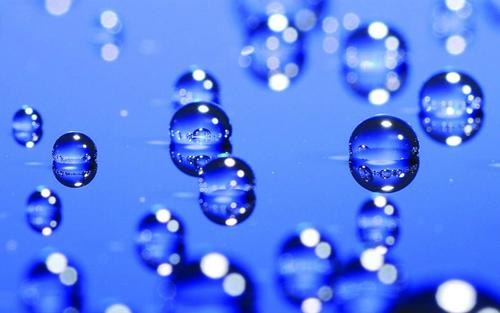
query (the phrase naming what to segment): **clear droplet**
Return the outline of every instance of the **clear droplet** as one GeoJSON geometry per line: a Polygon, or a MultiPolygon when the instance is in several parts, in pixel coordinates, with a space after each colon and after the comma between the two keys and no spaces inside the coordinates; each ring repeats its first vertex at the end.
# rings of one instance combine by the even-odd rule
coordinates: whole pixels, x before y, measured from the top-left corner
{"type": "Polygon", "coordinates": [[[55,192],[44,186],[40,186],[29,196],[27,204],[27,220],[32,229],[45,236],[50,236],[59,226],[61,222],[61,202],[58,196],[55,192]]]}
{"type": "Polygon", "coordinates": [[[42,136],[42,126],[43,124],[41,116],[36,110],[29,106],[25,105],[20,109],[16,112],[13,118],[12,128],[12,132],[13,136],[17,143],[27,148],[32,148],[38,143],[42,136]]]}
{"type": "Polygon", "coordinates": [[[93,141],[86,135],[80,132],[69,132],[58,138],[53,147],[52,155],[53,157],[53,172],[57,180],[64,185],[73,188],[78,188],[89,184],[95,176],[97,171],[97,165],[96,161],[97,155],[97,150],[93,141]]]}
{"type": "Polygon", "coordinates": [[[433,76],[425,83],[420,92],[420,121],[424,131],[437,141],[452,146],[457,146],[470,139],[479,131],[482,125],[484,100],[483,94],[481,89],[474,79],[465,73],[449,71],[440,73],[433,76]]]}
{"type": "Polygon", "coordinates": [[[349,165],[351,173],[357,182],[363,187],[371,191],[378,192],[394,192],[403,189],[412,182],[417,173],[419,165],[419,143],[415,133],[411,127],[404,121],[398,118],[386,115],[378,115],[364,121],[356,127],[351,136],[349,144],[349,165]]]}
{"type": "Polygon", "coordinates": [[[228,226],[233,226],[240,223],[248,218],[253,211],[255,204],[255,179],[253,171],[243,160],[229,156],[215,159],[202,168],[200,182],[200,193],[199,200],[201,208],[206,216],[215,223],[228,226]]]}
{"type": "Polygon", "coordinates": [[[231,126],[228,117],[220,107],[212,103],[206,102],[191,103],[180,108],[174,115],[170,123],[170,132],[171,142],[175,144],[202,145],[219,145],[224,143],[231,135],[231,126]]]}

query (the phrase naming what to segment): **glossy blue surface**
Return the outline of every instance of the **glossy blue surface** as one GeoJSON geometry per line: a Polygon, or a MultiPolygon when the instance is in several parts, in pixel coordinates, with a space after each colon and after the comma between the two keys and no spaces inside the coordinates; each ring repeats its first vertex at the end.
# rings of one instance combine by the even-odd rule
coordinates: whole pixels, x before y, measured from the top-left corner
{"type": "Polygon", "coordinates": [[[238,64],[239,54],[247,39],[232,0],[75,1],[69,13],[58,17],[48,14],[42,1],[0,0],[0,75],[2,102],[0,118],[0,152],[2,205],[0,209],[0,312],[24,312],[19,289],[44,247],[51,246],[66,254],[82,273],[82,300],[86,312],[104,312],[103,303],[112,298],[140,313],[163,312],[165,282],[141,262],[134,247],[138,224],[154,203],[163,203],[184,221],[187,260],[195,263],[204,252],[219,251],[238,264],[255,285],[256,312],[301,312],[285,298],[275,277],[277,256],[290,231],[303,221],[311,222],[335,243],[338,261],[344,264],[360,255],[363,246],[357,235],[357,214],[361,204],[372,195],[353,180],[347,165],[349,137],[357,124],[379,113],[399,117],[412,126],[420,141],[420,169],[410,185],[390,196],[400,211],[400,237],[390,253],[405,274],[405,285],[414,290],[451,278],[464,277],[496,296],[500,288],[498,199],[495,195],[498,188],[500,149],[496,146],[500,116],[498,78],[498,24],[480,0],[475,8],[478,15],[475,40],[462,55],[449,55],[432,33],[432,14],[436,1],[354,0],[331,1],[323,14],[337,17],[340,29],[334,34],[342,46],[349,33],[342,27],[345,14],[356,13],[363,24],[381,20],[400,32],[408,46],[409,74],[403,88],[383,106],[371,106],[346,87],[342,73],[341,50],[329,55],[323,51],[321,27],[305,36],[306,61],[299,76],[285,92],[274,93],[238,64]],[[233,228],[222,227],[208,220],[198,205],[198,179],[184,174],[169,159],[169,122],[175,112],[171,103],[175,81],[194,63],[214,74],[221,87],[220,101],[231,120],[233,153],[250,164],[257,178],[257,206],[248,220],[233,228]],[[485,118],[480,131],[470,141],[453,149],[432,140],[419,125],[419,90],[433,74],[450,70],[465,72],[478,82],[486,97],[485,118]],[[82,188],[65,188],[53,176],[51,150],[58,136],[75,129],[89,135],[97,145],[99,169],[94,181],[82,188]],[[42,237],[26,224],[26,200],[36,185],[48,185],[60,196],[64,207],[62,224],[50,237],[42,237]],[[112,9],[119,15],[127,35],[117,61],[105,63],[95,49],[96,19],[104,9],[112,9]],[[32,150],[24,148],[12,139],[12,117],[23,104],[32,105],[42,114],[44,135],[32,150]]]}

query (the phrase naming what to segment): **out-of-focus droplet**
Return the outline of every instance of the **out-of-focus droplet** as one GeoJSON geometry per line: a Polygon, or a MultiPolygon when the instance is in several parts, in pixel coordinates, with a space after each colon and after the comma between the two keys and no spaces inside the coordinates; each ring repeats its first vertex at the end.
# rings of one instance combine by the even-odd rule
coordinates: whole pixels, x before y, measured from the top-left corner
{"type": "Polygon", "coordinates": [[[348,36],[344,44],[342,61],[343,63],[343,74],[347,83],[355,93],[366,98],[372,105],[382,105],[388,102],[393,94],[400,90],[406,80],[408,70],[407,57],[407,49],[406,44],[402,36],[392,28],[382,22],[374,22],[366,26],[356,29],[348,36]]]}
{"type": "Polygon", "coordinates": [[[441,0],[434,10],[433,21],[433,28],[435,36],[443,41],[447,52],[452,55],[458,55],[463,53],[471,42],[475,29],[474,12],[475,8],[470,0],[441,0]]]}
{"type": "Polygon", "coordinates": [[[184,258],[184,228],[182,222],[168,209],[161,205],[156,205],[152,207],[152,212],[146,215],[141,221],[138,228],[138,232],[136,240],[136,249],[139,256],[146,266],[154,270],[159,276],[170,276],[181,263],[184,258]]]}
{"type": "Polygon", "coordinates": [[[395,245],[399,236],[399,214],[395,205],[384,196],[379,195],[370,200],[366,201],[358,214],[357,222],[358,226],[358,234],[362,242],[366,248],[377,249],[381,249],[384,253],[395,245]]]}
{"type": "Polygon", "coordinates": [[[48,188],[41,186],[29,196],[27,204],[27,215],[26,215],[28,223],[33,230],[45,236],[50,236],[59,226],[61,222],[61,201],[56,193],[48,188]]]}
{"type": "Polygon", "coordinates": [[[253,211],[255,206],[255,176],[250,166],[240,159],[228,156],[215,159],[202,168],[200,180],[200,193],[199,198],[200,206],[205,215],[212,221],[218,224],[229,226],[233,226],[240,223],[248,218],[253,211]]]}
{"type": "Polygon", "coordinates": [[[174,98],[173,96],[174,107],[177,109],[190,103],[197,102],[209,102],[219,104],[219,85],[215,78],[208,72],[202,69],[193,66],[193,68],[179,77],[174,86],[174,98]]]}
{"type": "Polygon", "coordinates": [[[191,103],[180,108],[173,116],[170,123],[170,131],[171,143],[177,144],[200,145],[218,145],[222,144],[229,139],[232,130],[229,119],[224,111],[218,106],[209,102],[198,102],[191,103]]]}
{"type": "Polygon", "coordinates": [[[266,82],[269,88],[274,91],[281,91],[286,90],[294,79],[298,77],[302,69],[304,61],[304,51],[302,37],[298,30],[292,27],[287,27],[282,30],[274,30],[264,23],[249,33],[246,46],[241,50],[239,62],[241,67],[248,68],[255,77],[262,81],[266,82]]]}
{"type": "Polygon", "coordinates": [[[364,121],[356,127],[351,136],[349,144],[349,166],[352,175],[361,186],[373,192],[394,192],[403,189],[412,182],[416,175],[419,167],[419,143],[416,135],[412,128],[404,121],[398,118],[386,115],[377,115],[364,121]]]}
{"type": "Polygon", "coordinates": [[[38,143],[41,138],[43,133],[42,128],[43,122],[40,114],[36,110],[29,106],[25,105],[21,109],[16,112],[13,118],[12,127],[12,132],[13,136],[17,143],[27,148],[32,148],[38,143]]]}
{"type": "Polygon", "coordinates": [[[63,253],[54,251],[47,253],[43,260],[35,263],[22,283],[20,293],[22,302],[28,312],[39,313],[49,313],[72,312],[76,313],[80,312],[82,300],[81,285],[81,273],[63,253]]]}
{"type": "Polygon", "coordinates": [[[50,14],[56,16],[60,16],[64,15],[69,12],[72,6],[73,0],[44,0],[45,6],[46,11],[50,14]]]}
{"type": "Polygon", "coordinates": [[[86,135],[80,132],[69,132],[58,138],[53,147],[52,155],[53,157],[53,172],[57,180],[62,184],[68,187],[77,188],[87,185],[94,179],[97,171],[97,165],[96,161],[97,155],[97,150],[93,141],[86,135]]]}
{"type": "Polygon", "coordinates": [[[439,73],[431,77],[423,86],[420,92],[420,112],[419,119],[424,130],[432,138],[439,142],[444,143],[449,146],[457,146],[470,139],[475,136],[482,126],[484,99],[482,91],[480,87],[473,78],[466,74],[461,72],[448,71],[439,73]]]}
{"type": "Polygon", "coordinates": [[[240,313],[256,313],[255,306],[254,286],[248,274],[244,272],[242,268],[238,266],[226,256],[217,252],[212,252],[206,254],[198,261],[187,264],[180,268],[170,283],[167,282],[167,297],[172,308],[170,312],[174,313],[195,312],[240,313]]]}
{"type": "Polygon", "coordinates": [[[100,13],[97,23],[96,43],[98,47],[99,54],[102,59],[107,62],[114,62],[119,58],[124,40],[124,34],[122,21],[118,14],[112,10],[105,10],[100,13]]]}
{"type": "Polygon", "coordinates": [[[333,299],[334,293],[332,285],[339,268],[333,243],[322,234],[316,228],[306,225],[301,225],[296,233],[285,241],[279,253],[277,265],[278,267],[278,279],[282,290],[288,299],[301,306],[303,312],[312,312],[314,308],[322,307],[323,303],[328,302],[333,299]]]}

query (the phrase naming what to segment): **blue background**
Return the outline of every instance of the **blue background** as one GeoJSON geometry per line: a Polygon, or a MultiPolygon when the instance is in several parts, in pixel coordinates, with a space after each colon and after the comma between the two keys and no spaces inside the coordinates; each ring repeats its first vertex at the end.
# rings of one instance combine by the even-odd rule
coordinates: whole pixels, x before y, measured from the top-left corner
{"type": "Polygon", "coordinates": [[[405,189],[389,196],[401,210],[401,239],[393,252],[411,287],[439,278],[468,277],[479,280],[492,290],[500,288],[498,189],[500,169],[491,165],[500,160],[498,132],[500,90],[498,86],[500,29],[490,17],[482,2],[477,3],[477,31],[472,46],[461,56],[450,56],[432,35],[431,20],[434,1],[348,0],[331,2],[326,13],[341,18],[346,12],[356,12],[362,21],[383,20],[401,32],[409,45],[410,75],[404,89],[384,107],[373,107],[351,93],[345,86],[340,74],[339,55],[323,53],[321,31],[307,36],[306,65],[300,78],[286,92],[274,93],[238,66],[238,54],[244,43],[242,23],[231,0],[76,1],[71,11],[60,18],[47,14],[40,0],[1,0],[0,5],[0,169],[0,312],[20,311],[18,292],[22,278],[43,248],[50,245],[65,252],[83,271],[86,310],[98,310],[105,299],[115,298],[142,312],[158,312],[160,280],[139,262],[133,242],[139,220],[154,203],[163,203],[176,212],[186,225],[188,254],[192,257],[214,250],[226,253],[249,271],[258,287],[258,307],[260,312],[292,312],[296,310],[282,298],[275,281],[275,258],[281,244],[299,222],[308,221],[322,229],[335,243],[340,260],[345,262],[362,251],[356,235],[356,213],[371,193],[358,186],[349,173],[347,162],[337,160],[347,154],[349,137],[356,124],[377,113],[388,113],[402,118],[413,126],[421,142],[421,166],[415,181],[405,189]],[[221,102],[233,125],[233,152],[251,165],[257,177],[257,205],[252,217],[233,229],[212,224],[202,213],[197,203],[197,180],[181,173],[171,162],[167,146],[169,122],[173,112],[171,102],[173,81],[193,63],[215,74],[221,86],[221,102]],[[433,74],[447,68],[466,71],[478,81],[485,94],[485,122],[477,137],[456,149],[433,142],[420,128],[417,115],[419,87],[433,74]],[[59,136],[70,130],[83,131],[97,144],[99,169],[95,180],[83,189],[68,189],[57,182],[50,169],[52,145],[59,136]],[[53,236],[46,238],[32,231],[25,221],[26,199],[40,183],[52,188],[62,197],[63,223],[53,236]],[[94,42],[97,20],[101,10],[114,9],[124,21],[125,41],[120,57],[114,64],[102,61],[94,42]],[[34,149],[28,150],[13,141],[10,128],[13,114],[23,104],[28,104],[39,110],[44,120],[44,137],[34,149]],[[128,110],[128,117],[119,116],[122,109],[128,110]],[[151,145],[150,141],[161,141],[166,145],[151,145]]]}

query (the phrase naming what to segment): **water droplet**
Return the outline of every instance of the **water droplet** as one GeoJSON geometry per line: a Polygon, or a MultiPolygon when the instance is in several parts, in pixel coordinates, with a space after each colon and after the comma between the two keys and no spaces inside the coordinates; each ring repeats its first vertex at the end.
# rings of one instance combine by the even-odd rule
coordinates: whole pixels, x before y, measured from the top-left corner
{"type": "Polygon", "coordinates": [[[255,195],[254,191],[255,183],[255,179],[254,174],[250,167],[241,159],[230,157],[220,157],[210,162],[202,168],[200,182],[200,194],[199,199],[200,205],[204,213],[209,219],[218,224],[229,226],[233,226],[247,219],[253,211],[255,204],[255,195]]]}
{"type": "Polygon", "coordinates": [[[191,176],[199,176],[202,168],[213,159],[230,154],[232,150],[232,147],[229,141],[227,141],[218,145],[201,145],[193,144],[195,145],[172,144],[170,146],[170,154],[172,161],[178,169],[191,176]]]}
{"type": "Polygon", "coordinates": [[[181,76],[179,78],[175,84],[173,101],[176,109],[193,102],[208,102],[219,103],[219,86],[215,78],[209,73],[204,70],[194,67],[192,69],[181,76]]]}
{"type": "Polygon", "coordinates": [[[292,27],[288,27],[282,31],[275,31],[271,29],[264,23],[249,33],[247,44],[242,50],[240,54],[240,65],[245,68],[249,68],[255,77],[267,83],[270,89],[274,91],[282,91],[288,88],[290,84],[299,74],[304,62],[304,53],[302,37],[298,30],[292,27]]]}
{"type": "Polygon", "coordinates": [[[392,94],[396,93],[405,83],[408,71],[406,43],[400,34],[382,22],[373,22],[367,26],[356,29],[349,35],[345,43],[342,61],[343,63],[343,72],[347,83],[357,94],[365,98],[374,105],[382,105],[388,102],[392,94]]]}
{"type": "Polygon", "coordinates": [[[97,20],[97,32],[95,40],[99,50],[100,57],[107,62],[113,62],[117,60],[120,55],[121,49],[124,39],[123,24],[118,14],[112,10],[103,10],[97,20]]]}
{"type": "Polygon", "coordinates": [[[370,312],[382,313],[389,312],[393,304],[398,298],[402,289],[399,270],[395,265],[386,262],[378,270],[372,271],[367,270],[356,260],[349,263],[342,271],[334,283],[333,288],[335,291],[334,301],[341,312],[349,313],[370,312]]]}
{"type": "Polygon", "coordinates": [[[140,222],[136,239],[136,249],[139,256],[144,263],[150,268],[156,271],[159,276],[170,276],[176,268],[180,265],[184,258],[184,230],[182,222],[168,209],[162,205],[158,204],[152,207],[152,212],[146,215],[140,222]]]}
{"type": "Polygon", "coordinates": [[[315,228],[305,225],[301,225],[297,232],[286,240],[281,249],[278,258],[278,277],[280,286],[288,299],[296,304],[308,306],[304,301],[312,301],[308,299],[316,299],[322,302],[326,302],[331,300],[333,296],[332,284],[338,270],[338,266],[334,247],[331,241],[329,240],[315,228]]]}
{"type": "Polygon", "coordinates": [[[373,248],[382,249],[384,253],[395,244],[398,238],[399,232],[399,215],[395,205],[383,196],[376,196],[375,198],[364,203],[358,215],[357,221],[358,229],[358,234],[362,242],[366,248],[373,248]]]}
{"type": "Polygon", "coordinates": [[[61,222],[61,201],[56,193],[48,188],[40,186],[29,196],[27,204],[27,220],[31,228],[45,236],[50,236],[59,226],[61,222]]]}
{"type": "Polygon", "coordinates": [[[271,28],[284,23],[279,21],[276,16],[282,17],[281,20],[286,19],[286,25],[290,23],[302,31],[310,31],[316,26],[319,19],[326,6],[326,0],[249,0],[239,0],[238,2],[240,11],[246,22],[246,26],[251,29],[257,27],[256,25],[261,21],[267,19],[267,22],[271,28]]]}
{"type": "Polygon", "coordinates": [[[452,71],[439,73],[433,76],[425,83],[420,92],[420,121],[424,131],[437,141],[452,146],[457,146],[473,137],[481,129],[483,118],[483,111],[484,99],[481,89],[474,79],[465,73],[453,72],[452,71]]]}
{"type": "Polygon", "coordinates": [[[209,312],[246,313],[255,312],[254,307],[255,303],[254,286],[248,274],[241,268],[224,255],[216,252],[206,254],[198,261],[187,264],[179,269],[166,289],[167,294],[166,298],[170,299],[173,310],[172,312],[209,312]]]}
{"type": "Polygon", "coordinates": [[[53,147],[52,155],[53,157],[53,172],[57,180],[64,185],[69,187],[78,188],[86,185],[92,181],[96,174],[97,170],[97,165],[96,161],[97,153],[96,147],[93,141],[85,134],[78,132],[68,132],[57,139],[53,147]]]}
{"type": "Polygon", "coordinates": [[[231,135],[231,127],[229,119],[223,110],[215,104],[207,102],[191,103],[180,108],[174,115],[170,123],[170,130],[171,142],[175,144],[202,145],[219,145],[224,143],[231,135]]]}
{"type": "Polygon", "coordinates": [[[350,155],[349,164],[352,175],[359,184],[370,191],[379,192],[394,192],[403,189],[415,178],[419,165],[419,143],[415,133],[407,123],[400,119],[395,117],[384,115],[378,115],[364,121],[356,127],[351,136],[349,144],[349,149],[350,155]],[[369,149],[355,149],[363,145],[369,147],[369,149]]]}
{"type": "Polygon", "coordinates": [[[25,105],[20,109],[16,112],[13,118],[12,131],[13,136],[16,141],[21,145],[27,148],[32,148],[38,143],[42,136],[42,126],[43,124],[41,116],[36,110],[29,106],[25,105]]]}
{"type": "Polygon", "coordinates": [[[81,304],[80,272],[68,259],[65,255],[59,252],[51,252],[41,261],[35,263],[29,272],[21,287],[21,298],[25,307],[28,312],[80,312],[81,304]]]}
{"type": "Polygon", "coordinates": [[[442,40],[448,53],[452,55],[458,55],[463,53],[472,40],[475,29],[475,13],[473,15],[474,7],[471,1],[465,0],[442,0],[435,8],[433,16],[433,30],[436,37],[442,40]]]}

